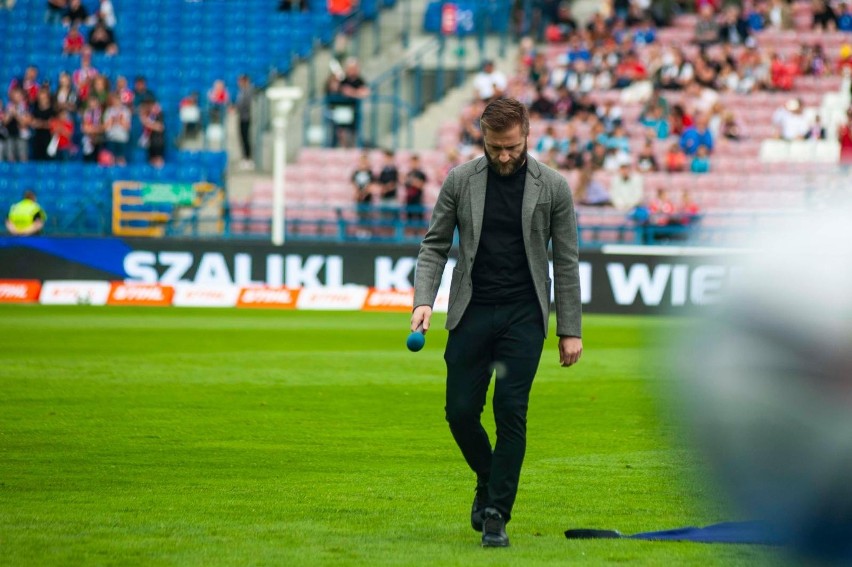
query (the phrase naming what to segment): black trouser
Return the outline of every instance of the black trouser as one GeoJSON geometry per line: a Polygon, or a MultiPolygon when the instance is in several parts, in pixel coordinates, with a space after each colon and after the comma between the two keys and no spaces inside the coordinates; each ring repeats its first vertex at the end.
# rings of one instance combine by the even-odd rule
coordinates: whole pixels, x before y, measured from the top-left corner
{"type": "Polygon", "coordinates": [[[529,394],[541,355],[544,338],[540,307],[533,297],[522,302],[496,305],[470,304],[457,327],[450,332],[445,354],[447,369],[446,416],[452,433],[468,464],[476,474],[479,482],[487,482],[490,504],[499,510],[508,522],[515,499],[525,450],[526,422],[529,394]],[[493,405],[496,428],[496,441],[493,451],[489,438],[480,421],[493,371],[496,375],[493,405]]]}
{"type": "Polygon", "coordinates": [[[248,160],[252,159],[251,151],[250,132],[250,121],[246,121],[240,120],[240,137],[244,159],[248,160]]]}

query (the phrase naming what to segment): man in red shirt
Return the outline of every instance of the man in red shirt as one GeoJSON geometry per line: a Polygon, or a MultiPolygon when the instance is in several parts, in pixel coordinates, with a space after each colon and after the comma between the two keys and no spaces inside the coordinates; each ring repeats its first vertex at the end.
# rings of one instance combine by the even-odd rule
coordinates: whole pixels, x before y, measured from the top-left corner
{"type": "Polygon", "coordinates": [[[79,26],[75,23],[70,28],[63,42],[63,55],[75,55],[81,52],[85,44],[85,39],[79,30],[79,26]]]}
{"type": "Polygon", "coordinates": [[[646,80],[647,76],[647,71],[645,67],[634,50],[629,50],[625,55],[620,63],[616,66],[614,84],[615,88],[624,88],[636,81],[646,80]]]}

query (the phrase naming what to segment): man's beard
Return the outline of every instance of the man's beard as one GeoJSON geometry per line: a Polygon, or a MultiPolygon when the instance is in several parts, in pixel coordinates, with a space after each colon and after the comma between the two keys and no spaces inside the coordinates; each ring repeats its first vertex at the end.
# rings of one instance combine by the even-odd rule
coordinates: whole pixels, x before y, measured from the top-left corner
{"type": "Polygon", "coordinates": [[[487,150],[485,151],[485,155],[488,162],[493,171],[502,176],[507,176],[516,172],[525,162],[528,146],[528,144],[525,140],[522,152],[518,158],[512,159],[505,163],[501,163],[499,160],[493,159],[487,150]]]}

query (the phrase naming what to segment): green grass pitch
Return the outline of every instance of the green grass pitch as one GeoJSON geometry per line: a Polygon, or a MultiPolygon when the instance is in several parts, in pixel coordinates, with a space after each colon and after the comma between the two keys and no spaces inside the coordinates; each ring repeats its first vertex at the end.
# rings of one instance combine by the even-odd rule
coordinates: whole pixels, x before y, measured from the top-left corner
{"type": "MultiPolygon", "coordinates": [[[[564,565],[747,565],[778,564],[778,552],[758,547],[627,541],[568,541],[562,531],[580,527],[610,528],[632,533],[735,519],[714,495],[698,458],[688,449],[664,394],[675,379],[659,369],[655,336],[684,322],[670,319],[586,316],[584,358],[576,368],[559,368],[554,338],[548,339],[532,395],[528,424],[528,450],[510,533],[510,549],[482,549],[468,522],[474,479],[453,442],[443,416],[443,317],[438,316],[423,352],[406,351],[407,314],[75,307],[7,306],[0,309],[0,565],[564,565]]],[[[493,432],[489,407],[486,421],[493,432]]]]}

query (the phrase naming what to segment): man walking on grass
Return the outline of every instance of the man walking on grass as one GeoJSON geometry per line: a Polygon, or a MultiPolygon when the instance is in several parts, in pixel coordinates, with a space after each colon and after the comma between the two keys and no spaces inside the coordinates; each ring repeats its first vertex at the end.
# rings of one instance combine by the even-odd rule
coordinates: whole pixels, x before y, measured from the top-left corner
{"type": "Polygon", "coordinates": [[[551,283],[548,260],[548,245],[552,243],[560,363],[567,367],[577,363],[582,352],[577,230],[571,194],[565,179],[527,154],[529,119],[527,109],[515,99],[498,99],[487,105],[480,119],[486,155],[454,168],[444,182],[418,256],[411,329],[428,331],[432,310],[456,228],[459,235],[459,258],[452,275],[446,328],[450,331],[445,353],[447,372],[445,412],[453,437],[478,480],[470,518],[473,529],[482,532],[482,546],[503,547],[510,545],[505,527],[511,516],[525,451],[526,417],[529,395],[547,333],[551,283]],[[492,373],[496,374],[493,408],[496,426],[496,442],[493,447],[480,421],[492,373]]]}

